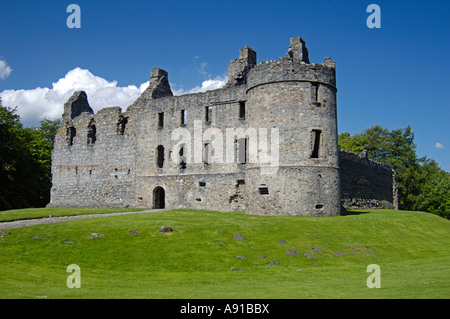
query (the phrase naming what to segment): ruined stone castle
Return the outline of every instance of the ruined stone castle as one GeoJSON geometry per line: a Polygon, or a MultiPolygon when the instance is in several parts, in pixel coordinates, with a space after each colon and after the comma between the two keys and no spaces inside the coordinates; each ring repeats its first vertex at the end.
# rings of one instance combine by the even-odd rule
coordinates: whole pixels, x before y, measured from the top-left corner
{"type": "Polygon", "coordinates": [[[290,47],[286,54],[277,60],[257,63],[256,52],[247,45],[239,51],[239,58],[231,61],[228,67],[228,83],[222,88],[199,93],[173,96],[166,71],[156,68],[152,70],[149,85],[139,98],[123,112],[120,107],[107,107],[94,114],[83,91],[77,91],[65,104],[60,128],[55,138],[52,165],[52,185],[50,206],[79,207],[111,207],[180,208],[225,211],[244,211],[249,214],[274,215],[336,216],[340,214],[342,207],[396,207],[395,177],[391,168],[352,153],[339,151],[337,139],[336,77],[335,62],[327,57],[322,64],[310,63],[305,42],[298,37],[290,39],[290,47]]]}

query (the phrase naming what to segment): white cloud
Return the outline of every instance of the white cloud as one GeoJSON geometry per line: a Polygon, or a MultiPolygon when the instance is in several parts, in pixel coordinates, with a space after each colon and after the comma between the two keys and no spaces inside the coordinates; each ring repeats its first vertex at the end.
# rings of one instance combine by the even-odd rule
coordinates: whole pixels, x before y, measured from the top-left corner
{"type": "Polygon", "coordinates": [[[69,72],[62,78],[53,83],[51,88],[37,88],[30,90],[6,90],[0,93],[2,100],[4,106],[9,106],[13,107],[17,106],[18,112],[24,125],[37,125],[40,120],[44,118],[49,118],[53,119],[61,116],[63,112],[63,105],[76,90],[84,90],[87,94],[89,103],[95,112],[105,107],[114,106],[118,106],[125,108],[129,105],[141,94],[141,89],[133,85],[122,87],[117,86],[117,81],[109,81],[105,79],[94,75],[88,70],[77,67],[69,72]]]}
{"type": "Polygon", "coordinates": [[[10,75],[12,71],[11,67],[7,65],[6,61],[0,60],[0,79],[4,80],[10,75]]]}
{"type": "Polygon", "coordinates": [[[444,149],[445,147],[445,146],[438,142],[436,142],[435,147],[436,148],[440,149],[444,149]]]}
{"type": "MultiPolygon", "coordinates": [[[[62,78],[51,84],[53,88],[41,87],[29,90],[4,90],[0,95],[4,106],[17,107],[18,113],[21,117],[21,121],[25,126],[38,125],[39,121],[45,118],[55,119],[60,117],[63,112],[63,105],[70,97],[74,91],[81,90],[87,93],[89,104],[95,112],[105,107],[116,106],[120,106],[124,110],[136,100],[139,96],[147,87],[149,83],[148,81],[143,83],[138,87],[134,85],[123,87],[117,86],[117,81],[109,81],[93,74],[88,70],[77,67],[69,72],[62,78]]],[[[223,87],[227,81],[227,77],[219,77],[203,81],[201,85],[186,91],[182,89],[176,90],[172,89],[174,95],[202,92],[223,87]]],[[[176,83],[171,86],[176,87],[176,83]]]]}
{"type": "Polygon", "coordinates": [[[139,89],[141,94],[142,93],[147,89],[147,88],[149,85],[149,81],[145,82],[141,84],[139,89]]]}
{"type": "MultiPolygon", "coordinates": [[[[228,80],[228,76],[217,76],[216,78],[203,81],[202,84],[191,89],[186,91],[184,89],[180,88],[181,89],[176,89],[172,88],[172,91],[174,95],[179,95],[193,93],[205,92],[206,91],[221,88],[226,84],[228,80]]],[[[174,88],[177,85],[173,85],[174,88]]]]}

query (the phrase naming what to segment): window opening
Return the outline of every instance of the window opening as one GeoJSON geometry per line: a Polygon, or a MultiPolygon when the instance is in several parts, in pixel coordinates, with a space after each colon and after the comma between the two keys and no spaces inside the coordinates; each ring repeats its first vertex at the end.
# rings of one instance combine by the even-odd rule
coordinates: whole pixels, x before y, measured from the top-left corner
{"type": "Polygon", "coordinates": [[[247,139],[245,138],[241,138],[237,140],[237,151],[238,163],[242,164],[246,164],[247,162],[247,139]]]}
{"type": "Polygon", "coordinates": [[[245,119],[246,117],[246,108],[245,101],[240,101],[239,104],[239,118],[241,119],[245,119]]]}
{"type": "Polygon", "coordinates": [[[180,164],[180,169],[184,170],[185,168],[186,170],[186,163],[184,153],[184,146],[180,148],[179,155],[180,161],[179,166],[180,164]]]}
{"type": "Polygon", "coordinates": [[[311,158],[317,158],[319,157],[319,153],[321,134],[321,130],[315,130],[312,130],[312,144],[313,148],[312,149],[311,158]]]}
{"type": "Polygon", "coordinates": [[[206,123],[210,123],[212,118],[212,106],[206,106],[205,109],[205,121],[206,123]]]}
{"type": "Polygon", "coordinates": [[[204,145],[203,158],[203,162],[205,165],[209,165],[210,145],[209,143],[205,143],[204,145]]]}
{"type": "Polygon", "coordinates": [[[157,167],[162,168],[164,164],[164,146],[160,145],[157,148],[157,167]]]}
{"type": "Polygon", "coordinates": [[[68,142],[69,146],[71,146],[73,145],[74,139],[76,135],[76,131],[75,127],[71,126],[69,128],[68,126],[67,132],[68,138],[68,142]]]}
{"type": "Polygon", "coordinates": [[[124,135],[127,123],[128,123],[128,118],[124,117],[121,116],[118,121],[117,126],[117,131],[119,135],[124,135]]]}
{"type": "Polygon", "coordinates": [[[87,138],[87,144],[90,145],[94,144],[96,141],[96,129],[95,122],[93,121],[91,121],[90,125],[89,123],[87,138]]]}
{"type": "Polygon", "coordinates": [[[181,114],[180,123],[182,125],[186,125],[187,121],[187,114],[186,109],[182,109],[184,110],[181,110],[181,114]]]}
{"type": "Polygon", "coordinates": [[[159,112],[158,115],[158,128],[163,128],[164,126],[164,112],[159,112]]]}

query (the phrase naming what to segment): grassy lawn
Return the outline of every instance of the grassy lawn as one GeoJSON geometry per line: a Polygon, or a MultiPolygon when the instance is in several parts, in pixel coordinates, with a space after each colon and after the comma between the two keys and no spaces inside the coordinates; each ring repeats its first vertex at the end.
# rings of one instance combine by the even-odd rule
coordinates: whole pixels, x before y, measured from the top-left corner
{"type": "MultiPolygon", "coordinates": [[[[384,210],[360,211],[337,217],[284,217],[250,216],[240,212],[224,213],[205,211],[174,210],[166,212],[130,215],[81,220],[5,230],[11,234],[0,237],[0,298],[213,298],[279,298],[283,299],[312,298],[450,298],[450,223],[446,220],[428,213],[384,210]],[[370,273],[366,269],[369,264],[378,264],[381,272],[381,289],[367,289],[366,281],[370,273]],[[69,274],[66,267],[71,264],[79,265],[81,273],[81,289],[69,289],[66,284],[69,274]],[[170,226],[174,230],[170,233],[159,233],[160,226],[170,226]],[[285,252],[290,248],[299,254],[292,256],[285,252]],[[104,237],[92,238],[91,233],[102,233],[104,237]],[[232,239],[235,234],[243,235],[243,240],[232,239]],[[129,235],[129,230],[138,230],[140,234],[129,235]],[[315,259],[305,257],[305,253],[311,254],[315,259]]],[[[25,215],[30,215],[33,210],[26,210],[25,215]]]]}
{"type": "Polygon", "coordinates": [[[122,209],[114,208],[64,208],[47,207],[43,208],[38,208],[20,209],[14,210],[0,211],[0,222],[28,219],[40,218],[44,218],[50,216],[54,217],[69,216],[79,215],[96,214],[101,214],[121,212],[125,212],[140,211],[145,209],[132,209],[126,208],[122,209]]]}

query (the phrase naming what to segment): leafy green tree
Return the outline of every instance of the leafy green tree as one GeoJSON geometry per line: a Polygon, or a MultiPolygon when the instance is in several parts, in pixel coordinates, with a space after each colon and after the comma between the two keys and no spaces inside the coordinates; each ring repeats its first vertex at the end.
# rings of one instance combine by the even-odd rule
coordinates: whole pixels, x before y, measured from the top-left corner
{"type": "Polygon", "coordinates": [[[13,108],[0,106],[0,210],[30,207],[40,207],[44,206],[49,202],[51,182],[51,161],[52,145],[54,137],[59,126],[59,121],[42,120],[39,128],[24,128],[21,123],[19,115],[17,115],[17,108],[13,108]]]}
{"type": "Polygon", "coordinates": [[[20,117],[16,114],[16,110],[8,107],[0,107],[0,183],[1,187],[0,192],[0,209],[5,209],[18,208],[30,206],[35,199],[34,187],[30,184],[34,183],[35,173],[36,163],[29,152],[27,146],[23,140],[23,129],[20,121],[20,117]]]}
{"type": "Polygon", "coordinates": [[[450,174],[441,172],[431,177],[423,186],[422,193],[418,196],[417,201],[417,209],[427,211],[431,213],[439,215],[448,219],[450,218],[450,174]]]}
{"type": "Polygon", "coordinates": [[[48,119],[44,119],[40,121],[40,126],[38,127],[38,131],[42,138],[53,146],[54,140],[55,137],[60,125],[61,120],[60,119],[52,120],[48,119]]]}

